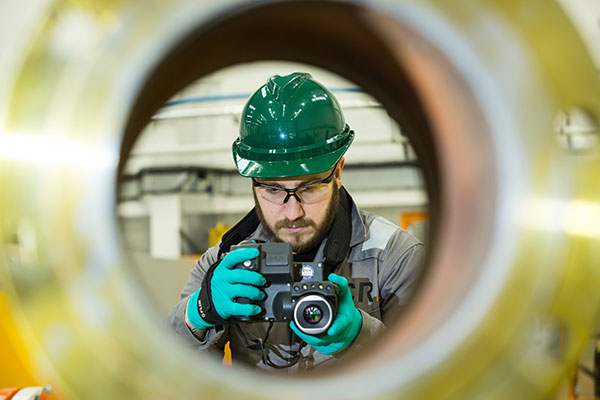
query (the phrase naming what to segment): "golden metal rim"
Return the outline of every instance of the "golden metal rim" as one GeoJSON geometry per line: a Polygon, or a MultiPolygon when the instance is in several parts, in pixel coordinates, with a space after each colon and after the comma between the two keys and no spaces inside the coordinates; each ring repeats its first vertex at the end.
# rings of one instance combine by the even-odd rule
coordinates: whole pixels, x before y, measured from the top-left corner
{"type": "MultiPolygon", "coordinates": [[[[577,36],[554,2],[528,2],[528,7],[543,7],[543,13],[533,22],[521,15],[518,1],[446,5],[439,1],[403,2],[372,1],[365,9],[352,3],[309,3],[324,9],[318,16],[342,24],[358,21],[389,59],[410,76],[430,118],[433,138],[423,146],[435,151],[443,179],[437,193],[442,197],[439,240],[431,262],[438,278],[424,283],[428,293],[441,288],[455,262],[463,261],[464,272],[476,272],[472,280],[460,280],[448,294],[454,308],[427,318],[426,311],[441,302],[428,302],[426,294],[416,299],[416,310],[382,339],[383,346],[326,379],[276,379],[244,370],[222,373],[211,360],[195,360],[162,329],[144,307],[144,295],[131,277],[121,248],[114,218],[114,185],[119,155],[126,154],[128,135],[120,151],[116,132],[135,132],[148,117],[153,104],[137,104],[164,61],[176,56],[181,43],[202,43],[221,28],[220,23],[234,20],[247,38],[257,27],[241,25],[261,13],[306,6],[305,2],[228,3],[216,8],[211,2],[157,2],[134,16],[135,1],[122,1],[103,8],[92,0],[79,3],[53,2],[52,18],[40,22],[40,32],[31,33],[31,41],[9,53],[24,61],[15,71],[15,83],[1,92],[3,131],[2,144],[38,155],[0,153],[0,183],[6,190],[0,200],[1,270],[11,296],[19,301],[23,317],[20,329],[36,354],[37,362],[46,366],[68,398],[208,397],[213,398],[302,398],[309,383],[317,398],[460,398],[488,390],[489,398],[528,398],[547,395],[579,350],[596,321],[599,308],[594,289],[600,281],[600,273],[596,271],[598,235],[571,223],[583,210],[592,222],[598,221],[600,197],[592,176],[600,161],[597,148],[582,158],[563,153],[550,133],[553,111],[578,104],[597,117],[600,113],[599,87],[593,67],[577,36]],[[450,336],[444,354],[429,354],[418,346],[426,342],[418,323],[429,323],[435,338],[458,327],[447,322],[475,309],[459,306],[484,298],[492,277],[502,278],[488,302],[454,343],[450,336]],[[65,21],[83,14],[91,24],[90,40],[80,48],[68,49],[59,40],[65,21]],[[557,358],[549,357],[530,341],[534,330],[569,332],[557,358]],[[577,73],[564,77],[540,37],[544,24],[553,26],[559,49],[570,55],[562,62],[577,73]],[[471,247],[460,253],[457,235],[466,232],[476,236],[471,247]],[[511,69],[511,60],[495,60],[495,56],[524,56],[522,69],[511,69]],[[562,215],[558,228],[543,223],[557,211],[562,215]],[[501,275],[481,273],[481,265],[503,270],[501,275]],[[461,46],[471,58],[459,60],[452,52],[461,46]],[[524,167],[521,184],[505,182],[524,167]],[[518,109],[516,104],[536,105],[530,116],[518,109]],[[497,124],[505,115],[510,118],[512,132],[497,124]],[[442,107],[458,96],[470,105],[461,113],[461,101],[442,107]],[[463,203],[465,190],[471,190],[475,205],[463,203]],[[478,22],[484,18],[496,31],[487,31],[478,22]],[[492,83],[493,92],[482,91],[481,83],[492,83]],[[560,187],[564,176],[572,179],[572,185],[560,187]],[[357,8],[365,12],[358,18],[349,18],[357,8]],[[445,31],[459,41],[436,36],[445,31]],[[506,114],[491,114],[494,105],[506,114]],[[431,77],[444,88],[432,86],[431,77]],[[47,155],[54,149],[67,153],[47,155]],[[475,133],[488,131],[481,139],[475,133]]],[[[340,53],[330,52],[331,58],[313,61],[354,79],[368,89],[382,90],[374,76],[362,75],[339,61],[340,53]]],[[[322,31],[323,43],[337,43],[336,31],[322,31]]],[[[306,46],[295,57],[311,60],[306,46]]],[[[359,49],[367,43],[352,35],[359,49]]],[[[217,51],[221,63],[232,60],[217,51]]],[[[378,92],[385,101],[395,94],[378,92]]],[[[205,73],[219,65],[207,62],[205,73]]]]}

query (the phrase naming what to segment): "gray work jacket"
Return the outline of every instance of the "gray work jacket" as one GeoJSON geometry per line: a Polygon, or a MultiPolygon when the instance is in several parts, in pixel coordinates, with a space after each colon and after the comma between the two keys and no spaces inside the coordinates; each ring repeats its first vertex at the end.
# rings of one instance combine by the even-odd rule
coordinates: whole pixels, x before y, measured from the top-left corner
{"type": "MultiPolygon", "coordinates": [[[[197,262],[181,294],[181,300],[170,313],[169,322],[179,336],[196,349],[217,352],[221,357],[226,341],[230,342],[233,366],[240,363],[266,370],[276,370],[284,372],[308,369],[331,362],[346,354],[353,353],[372,341],[384,329],[384,325],[406,304],[421,267],[424,255],[424,247],[414,236],[385,219],[361,210],[352,204],[352,231],[349,257],[334,272],[348,279],[354,302],[363,317],[362,328],[354,342],[339,354],[325,355],[307,345],[292,332],[287,322],[275,323],[270,331],[264,351],[257,348],[256,341],[265,337],[269,323],[264,322],[240,323],[238,329],[230,325],[207,329],[203,340],[199,340],[185,323],[185,311],[188,297],[200,288],[204,274],[217,259],[218,246],[208,249],[197,262]],[[286,367],[294,357],[297,361],[293,366],[279,370],[267,365],[263,359],[265,352],[273,364],[286,367]],[[240,327],[245,334],[240,334],[240,327]]],[[[264,230],[260,227],[246,239],[267,240],[264,230]]],[[[314,261],[322,261],[326,239],[318,250],[314,261]]]]}

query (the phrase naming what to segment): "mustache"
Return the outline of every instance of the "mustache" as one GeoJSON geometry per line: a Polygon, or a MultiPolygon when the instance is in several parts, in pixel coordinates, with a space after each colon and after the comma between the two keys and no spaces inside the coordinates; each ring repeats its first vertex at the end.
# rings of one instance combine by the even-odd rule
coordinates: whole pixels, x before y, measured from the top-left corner
{"type": "Polygon", "coordinates": [[[303,218],[292,220],[286,218],[282,220],[275,223],[275,229],[288,228],[294,228],[307,227],[312,226],[310,227],[316,228],[316,223],[312,220],[307,218],[303,218]]]}

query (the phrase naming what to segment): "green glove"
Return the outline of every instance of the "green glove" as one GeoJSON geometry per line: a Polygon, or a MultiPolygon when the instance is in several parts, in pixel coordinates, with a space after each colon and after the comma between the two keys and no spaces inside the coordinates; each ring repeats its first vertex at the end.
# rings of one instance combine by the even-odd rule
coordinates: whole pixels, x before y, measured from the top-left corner
{"type": "Polygon", "coordinates": [[[339,290],[338,295],[338,306],[337,315],[332,324],[326,332],[319,335],[309,335],[302,332],[297,328],[293,321],[290,324],[291,329],[303,340],[322,354],[333,354],[343,350],[347,347],[355,340],[359,333],[362,326],[362,315],[354,305],[347,281],[345,278],[332,273],[329,275],[328,280],[336,284],[339,290]]]}
{"type": "Polygon", "coordinates": [[[226,324],[231,317],[240,316],[252,316],[260,313],[262,308],[257,305],[237,303],[236,298],[245,298],[255,301],[259,301],[265,298],[265,294],[259,287],[266,285],[266,279],[258,272],[234,268],[238,264],[258,256],[259,250],[255,248],[244,248],[234,250],[228,253],[215,268],[209,269],[204,278],[201,288],[192,295],[188,301],[187,310],[188,321],[197,329],[204,329],[219,324],[226,324]]]}

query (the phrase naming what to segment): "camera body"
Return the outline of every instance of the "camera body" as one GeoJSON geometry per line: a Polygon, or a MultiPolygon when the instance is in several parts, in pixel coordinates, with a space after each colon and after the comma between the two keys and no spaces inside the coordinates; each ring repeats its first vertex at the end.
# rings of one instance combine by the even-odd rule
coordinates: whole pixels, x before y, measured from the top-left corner
{"type": "Polygon", "coordinates": [[[300,331],[312,335],[316,335],[326,331],[335,318],[337,310],[337,286],[332,282],[325,280],[322,263],[294,262],[290,243],[257,243],[247,242],[231,247],[231,251],[238,248],[255,248],[259,249],[259,255],[255,258],[239,264],[235,267],[260,272],[267,279],[267,285],[263,289],[266,294],[266,298],[259,302],[253,302],[248,299],[242,298],[236,300],[241,303],[251,303],[259,305],[263,310],[260,314],[250,317],[237,317],[236,321],[249,322],[258,321],[287,322],[293,320],[300,331]]]}

